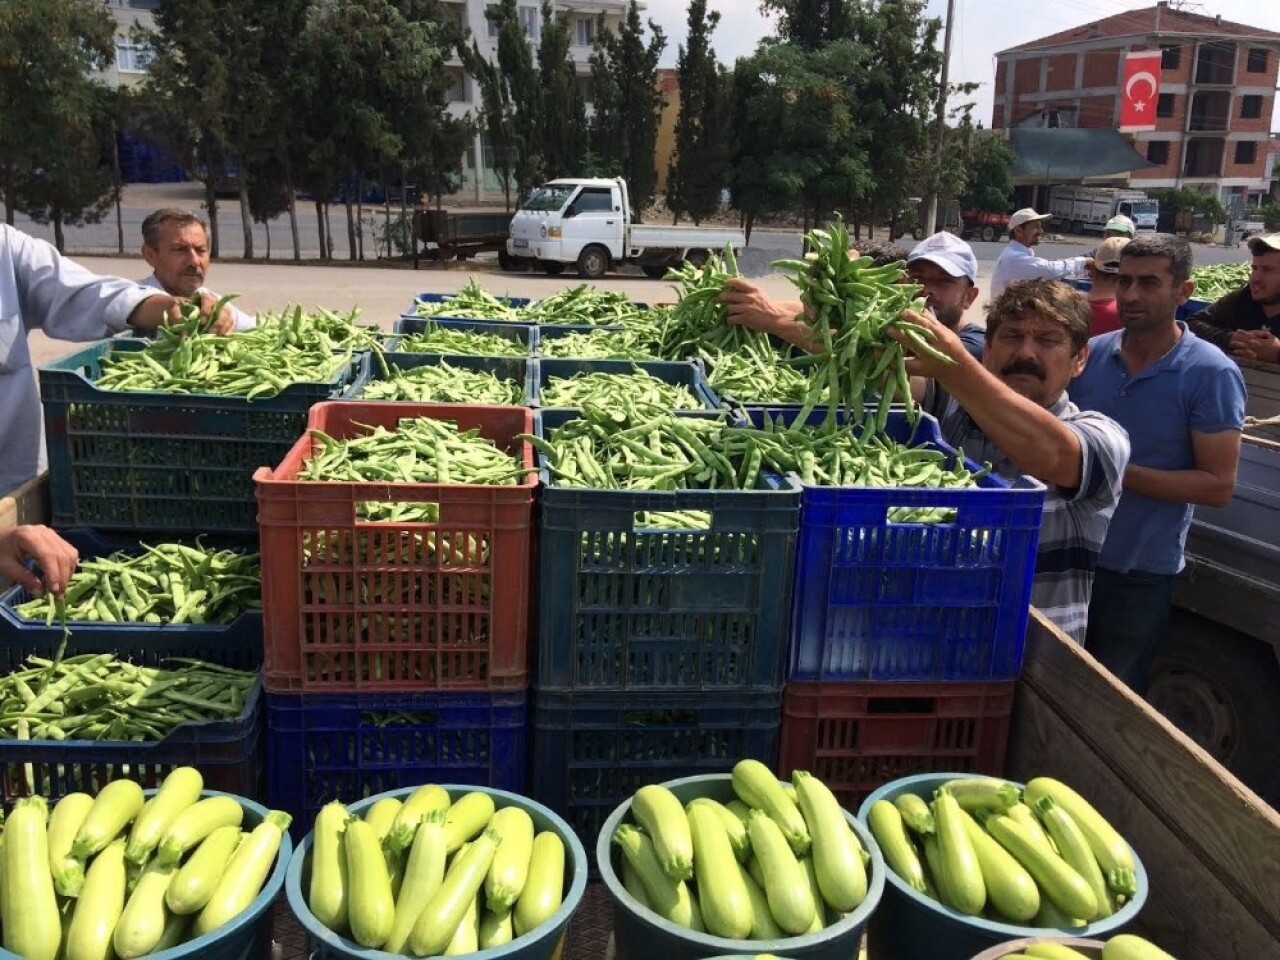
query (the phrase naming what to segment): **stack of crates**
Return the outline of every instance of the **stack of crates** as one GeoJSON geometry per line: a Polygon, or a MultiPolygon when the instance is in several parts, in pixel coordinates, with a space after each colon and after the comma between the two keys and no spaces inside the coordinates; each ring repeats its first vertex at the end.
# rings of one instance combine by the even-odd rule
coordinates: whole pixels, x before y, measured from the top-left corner
{"type": "MultiPolygon", "coordinates": [[[[779,478],[760,490],[650,492],[582,489],[554,485],[543,463],[539,527],[536,619],[537,659],[534,688],[532,796],[564,816],[590,850],[607,816],[642,785],[702,773],[728,772],[739,759],[752,757],[772,766],[776,762],[800,493],[797,486],[779,478]],[[704,511],[708,529],[652,529],[639,526],[639,516],[654,511],[704,511]]],[[[578,414],[571,410],[538,412],[538,434],[544,436],[578,414]]]]}
{"type": "MultiPolygon", "coordinates": [[[[902,776],[939,770],[1002,774],[1017,678],[1022,661],[1045,487],[1027,478],[1013,484],[989,475],[974,489],[804,488],[796,568],[794,607],[778,772],[788,778],[795,769],[809,770],[831,787],[846,809],[854,810],[873,789],[902,776]],[[893,522],[899,508],[940,508],[953,513],[941,523],[893,522]]],[[[932,417],[913,429],[902,412],[893,413],[887,431],[896,441],[948,450],[932,417]]]]}
{"type": "MultiPolygon", "coordinates": [[[[432,782],[478,784],[524,793],[527,769],[528,649],[532,515],[537,478],[531,471],[517,487],[299,481],[299,474],[314,450],[310,435],[299,440],[277,468],[257,471],[263,577],[270,806],[290,811],[300,834],[307,831],[320,807],[334,798],[349,803],[382,791],[432,782]],[[361,519],[361,506],[369,502],[438,504],[439,522],[372,522],[361,519]]],[[[517,436],[533,431],[532,415],[526,408],[343,402],[317,404],[308,425],[340,440],[361,433],[366,425],[394,429],[401,418],[425,417],[454,421],[463,430],[476,429],[532,468],[531,446],[517,436]]]]}

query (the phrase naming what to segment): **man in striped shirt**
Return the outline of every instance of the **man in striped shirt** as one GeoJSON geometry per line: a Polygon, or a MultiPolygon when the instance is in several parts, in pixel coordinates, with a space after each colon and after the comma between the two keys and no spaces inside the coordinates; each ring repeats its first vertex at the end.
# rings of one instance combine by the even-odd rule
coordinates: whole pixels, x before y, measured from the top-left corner
{"type": "MultiPolygon", "coordinates": [[[[907,362],[912,375],[930,378],[923,406],[938,417],[945,440],[979,463],[990,463],[994,472],[1009,479],[1026,473],[1047,485],[1032,603],[1076,642],[1084,641],[1094,569],[1121,492],[1122,477],[1131,452],[1127,434],[1114,420],[1095,412],[1079,410],[1066,395],[1067,384],[1083,370],[1089,355],[1088,332],[1092,312],[1084,295],[1055,280],[1035,279],[1013,282],[987,306],[985,358],[981,364],[971,356],[953,332],[931,317],[909,312],[906,319],[932,332],[934,347],[954,361],[948,364],[920,354],[907,362]]],[[[901,331],[892,334],[910,352],[913,344],[901,331]]]]}

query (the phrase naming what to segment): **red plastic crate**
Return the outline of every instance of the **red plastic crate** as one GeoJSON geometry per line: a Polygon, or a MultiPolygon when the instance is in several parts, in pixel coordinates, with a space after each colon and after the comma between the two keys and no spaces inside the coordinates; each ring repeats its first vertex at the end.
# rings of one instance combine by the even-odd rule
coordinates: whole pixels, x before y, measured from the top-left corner
{"type": "Polygon", "coordinates": [[[503,486],[298,481],[299,472],[314,450],[310,436],[301,438],[278,468],[256,471],[263,577],[265,672],[268,691],[329,693],[523,689],[527,684],[532,511],[537,480],[531,446],[515,437],[533,432],[532,414],[527,408],[330,401],[313,407],[308,425],[339,439],[358,435],[364,425],[393,429],[400,419],[423,417],[456,422],[461,430],[478,429],[531,470],[520,485],[503,486]],[[377,522],[357,519],[359,505],[368,502],[438,503],[439,523],[377,522]],[[436,538],[448,539],[448,549],[434,549],[436,538]]]}
{"type": "Polygon", "coordinates": [[[827,683],[790,683],[785,687],[778,773],[785,778],[798,768],[813,773],[831,788],[846,809],[855,809],[869,793],[888,782],[917,772],[956,771],[1001,775],[1003,771],[1016,683],[831,682],[827,683]]]}

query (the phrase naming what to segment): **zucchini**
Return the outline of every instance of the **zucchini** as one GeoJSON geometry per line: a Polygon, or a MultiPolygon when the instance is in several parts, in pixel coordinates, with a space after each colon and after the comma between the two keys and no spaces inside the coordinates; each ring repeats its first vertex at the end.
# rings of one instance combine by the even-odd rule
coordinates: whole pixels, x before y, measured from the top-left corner
{"type": "Polygon", "coordinates": [[[1070,917],[1055,906],[1047,896],[1041,895],[1041,909],[1031,925],[1040,928],[1048,928],[1066,931],[1078,930],[1087,926],[1087,922],[1082,919],[1070,917]]]}
{"type": "Polygon", "coordinates": [[[242,841],[232,856],[209,901],[196,917],[193,927],[193,935],[198,937],[218,929],[232,920],[246,909],[258,895],[274,864],[282,842],[283,836],[291,821],[291,816],[281,811],[271,811],[242,841]]]}
{"type": "Polygon", "coordinates": [[[1047,795],[1065,809],[1080,828],[1095,856],[1110,889],[1129,898],[1137,892],[1136,877],[1136,862],[1129,844],[1091,804],[1070,787],[1053,778],[1042,777],[1031,780],[1027,785],[1024,793],[1027,804],[1033,805],[1047,795]]]}
{"type": "Polygon", "coordinates": [[[400,808],[387,839],[388,847],[397,852],[403,852],[410,847],[419,824],[425,815],[436,810],[446,811],[450,808],[451,800],[448,793],[438,785],[431,784],[420,787],[412,793],[400,808]]]}
{"type": "Polygon", "coordinates": [[[461,956],[477,952],[479,948],[479,902],[480,895],[478,891],[471,899],[456,930],[443,952],[442,956],[461,956]]]}
{"type": "Polygon", "coordinates": [[[887,864],[901,880],[920,893],[926,892],[923,866],[912,842],[907,835],[902,816],[897,806],[887,800],[877,800],[869,809],[867,817],[868,826],[881,849],[887,864]]]}
{"type": "Polygon", "coordinates": [[[777,822],[793,851],[799,857],[808,852],[811,842],[807,826],[797,806],[771,771],[762,762],[746,758],[735,765],[732,772],[732,784],[734,792],[747,806],[762,810],[777,822]]]}
{"type": "Polygon", "coordinates": [[[336,933],[345,934],[349,928],[348,898],[349,894],[348,866],[341,841],[351,815],[345,806],[336,800],[321,808],[314,821],[308,906],[319,922],[336,933]]]}
{"type": "MultiPolygon", "coordinates": [[[[415,955],[424,956],[439,954],[450,944],[468,912],[475,909],[475,902],[501,838],[495,830],[485,829],[453,863],[440,886],[428,901],[414,925],[407,944],[415,955]]],[[[448,831],[447,823],[442,830],[448,831]]]]}
{"type": "Polygon", "coordinates": [[[495,812],[495,802],[490,794],[478,791],[473,791],[466,794],[453,803],[446,812],[444,826],[444,836],[447,852],[452,853],[481,833],[489,823],[495,812]]]}
{"type": "MultiPolygon", "coordinates": [[[[123,960],[131,960],[153,952],[163,936],[170,914],[166,904],[166,892],[176,872],[173,867],[162,867],[152,861],[143,872],[128,899],[112,935],[112,942],[117,956],[123,960]]],[[[128,846],[124,857],[128,858],[128,846]]]]}
{"type": "Polygon", "coordinates": [[[946,877],[942,861],[940,847],[935,833],[924,835],[921,839],[921,846],[924,857],[924,862],[927,867],[926,884],[928,895],[939,902],[949,906],[951,901],[951,896],[946,887],[946,877]]]}
{"type": "Polygon", "coordinates": [[[909,793],[904,793],[896,798],[893,802],[901,815],[905,826],[914,833],[920,836],[934,834],[936,827],[932,812],[927,803],[922,797],[909,793]]]}
{"type": "Polygon", "coordinates": [[[397,897],[392,929],[383,946],[385,952],[401,954],[405,952],[408,939],[422,909],[444,881],[447,855],[445,851],[443,833],[444,810],[435,810],[425,815],[418,824],[405,868],[403,880],[397,897]]]}
{"type": "Polygon", "coordinates": [[[766,940],[785,939],[788,935],[775,921],[765,892],[750,876],[745,867],[738,863],[738,869],[748,892],[752,910],[752,929],[750,935],[751,940],[766,940]]]}
{"type": "Polygon", "coordinates": [[[512,806],[496,811],[489,825],[500,834],[501,840],[485,879],[484,891],[488,909],[498,913],[507,913],[515,904],[525,887],[529,872],[535,829],[529,813],[518,807],[512,806]]]}
{"type": "Polygon", "coordinates": [[[379,843],[384,842],[389,834],[403,805],[402,801],[394,797],[388,797],[380,800],[368,808],[363,819],[373,827],[379,843]]]}
{"type": "Polygon", "coordinates": [[[1098,863],[1082,831],[1068,812],[1054,801],[1051,796],[1046,795],[1037,801],[1036,810],[1062,858],[1084,878],[1094,893],[1097,903],[1097,910],[1090,916],[1081,918],[1091,921],[1107,917],[1113,914],[1110,894],[1098,863]]]}
{"type": "Polygon", "coordinates": [[[490,909],[485,909],[480,917],[478,935],[478,943],[479,949],[484,950],[506,945],[512,941],[514,937],[511,911],[505,911],[501,913],[495,913],[490,909]]]}
{"type": "Polygon", "coordinates": [[[1027,946],[1023,951],[1026,956],[1038,960],[1091,960],[1087,956],[1064,944],[1048,941],[1044,941],[1027,946]]]}
{"type": "Polygon", "coordinates": [[[203,799],[181,811],[168,827],[157,849],[156,858],[163,866],[176,865],[192,849],[215,830],[223,826],[240,826],[243,820],[243,808],[236,798],[226,795],[220,795],[203,799]]]}
{"type": "Polygon", "coordinates": [[[722,805],[737,818],[741,821],[744,827],[747,823],[751,809],[739,799],[734,798],[722,805]]]}
{"type": "Polygon", "coordinates": [[[672,881],[660,867],[651,839],[633,824],[621,824],[612,839],[639,878],[648,896],[648,908],[668,921],[691,929],[693,915],[690,893],[685,881],[672,881]]]}
{"type": "Polygon", "coordinates": [[[199,801],[203,788],[203,778],[199,771],[191,767],[181,767],[174,770],[166,777],[157,793],[146,802],[134,823],[125,852],[126,861],[136,866],[142,866],[150,857],[168,828],[181,812],[199,801]]]}
{"type": "Polygon", "coordinates": [[[3,835],[3,919],[3,944],[6,949],[28,960],[55,960],[62,940],[62,923],[50,869],[48,837],[46,831],[47,804],[43,798],[36,796],[19,800],[10,815],[3,835]]]}
{"type": "Polygon", "coordinates": [[[1032,841],[1024,827],[1007,816],[998,814],[986,818],[983,825],[991,836],[1020,862],[1037,882],[1043,897],[1048,897],[1066,916],[1086,919],[1094,915],[1097,908],[1096,897],[1084,878],[1060,857],[1046,855],[1042,849],[1032,841]]]}
{"type": "MultiPolygon", "coordinates": [[[[217,829],[205,839],[183,865],[175,873],[165,892],[165,902],[171,912],[182,915],[192,914],[202,909],[211,897],[218,882],[243,836],[239,826],[226,826],[217,829]]],[[[315,862],[313,858],[313,884],[315,875],[315,862]]]]}
{"type": "Polygon", "coordinates": [[[1175,960],[1172,956],[1144,938],[1129,934],[1120,934],[1107,941],[1103,948],[1101,960],[1175,960]]]}
{"type": "Polygon", "coordinates": [[[48,823],[48,850],[50,870],[57,894],[64,897],[77,897],[84,882],[84,863],[70,855],[73,842],[95,800],[88,794],[77,792],[66,795],[54,807],[48,823]]]}
{"type": "Polygon", "coordinates": [[[624,856],[621,861],[621,877],[624,888],[628,894],[645,908],[652,909],[650,905],[648,895],[638,873],[629,860],[624,856]]]}
{"type": "Polygon", "coordinates": [[[794,771],[793,782],[801,811],[812,839],[811,853],[823,899],[831,908],[842,914],[851,911],[865,898],[868,888],[867,871],[860,842],[849,826],[844,812],[833,794],[819,779],[804,771],[794,771]]]}
{"type": "Polygon", "coordinates": [[[389,872],[374,827],[366,821],[353,816],[347,823],[343,839],[349,886],[348,895],[348,920],[352,938],[363,947],[378,948],[384,944],[390,933],[394,921],[395,905],[389,872]]]}
{"type": "Polygon", "coordinates": [[[537,834],[533,841],[527,881],[514,909],[514,928],[516,936],[521,936],[539,927],[558,911],[563,901],[563,891],[566,853],[563,841],[554,832],[544,831],[537,834]]]}
{"type": "Polygon", "coordinates": [[[125,906],[126,886],[125,839],[112,840],[94,859],[87,870],[85,883],[76,902],[65,946],[65,960],[108,960],[112,953],[112,937],[125,906]]]}
{"type": "Polygon", "coordinates": [[[976,916],[984,909],[987,894],[980,866],[964,824],[963,813],[958,803],[944,784],[937,792],[932,808],[936,829],[940,858],[941,876],[935,878],[946,903],[960,913],[976,916]]]}
{"type": "Polygon", "coordinates": [[[813,923],[805,933],[813,933],[820,932],[828,924],[824,908],[824,903],[817,877],[815,865],[811,856],[806,856],[799,861],[804,871],[808,888],[815,907],[813,923]]]}
{"type": "Polygon", "coordinates": [[[991,777],[970,777],[950,780],[945,784],[964,811],[971,813],[983,810],[1001,813],[1021,800],[1021,789],[1014,784],[1002,779],[991,777]]]}
{"type": "Polygon", "coordinates": [[[702,918],[708,932],[714,935],[734,939],[748,938],[753,925],[749,895],[737,869],[737,862],[724,827],[717,813],[706,806],[694,804],[687,812],[693,845],[693,862],[702,918]]]}
{"type": "Polygon", "coordinates": [[[1039,910],[1041,897],[1036,882],[1025,868],[984,830],[969,814],[962,809],[961,817],[978,862],[989,902],[999,915],[1015,923],[1024,924],[1033,919],[1039,910]]]}
{"type": "Polygon", "coordinates": [[[746,819],[741,819],[724,805],[711,798],[697,798],[691,803],[699,803],[707,805],[717,813],[723,823],[738,862],[743,864],[751,854],[751,847],[747,829],[747,823],[746,819]]]}
{"type": "Polygon", "coordinates": [[[1030,834],[1029,838],[1041,848],[1047,855],[1058,855],[1058,851],[1045,831],[1039,818],[1031,808],[1024,803],[1020,802],[1006,810],[1005,814],[1024,826],[1030,834]]]}
{"type": "MultiPolygon", "coordinates": [[[[812,897],[804,870],[794,855],[776,823],[764,811],[753,811],[748,826],[748,831],[754,856],[759,863],[766,882],[764,889],[770,912],[776,924],[790,935],[805,933],[813,923],[815,909],[821,909],[812,897]]],[[[818,848],[815,841],[814,852],[818,848]]],[[[699,890],[703,889],[700,881],[699,890]]]]}
{"type": "Polygon", "coordinates": [[[692,862],[693,853],[689,824],[684,810],[679,801],[669,789],[660,785],[645,785],[633,795],[631,811],[635,822],[646,831],[653,843],[655,852],[664,871],[672,880],[687,880],[693,875],[692,862]]]}
{"type": "Polygon", "coordinates": [[[84,862],[107,847],[139,813],[144,805],[145,799],[141,786],[130,780],[116,780],[109,783],[99,792],[73,841],[71,855],[84,862]]]}

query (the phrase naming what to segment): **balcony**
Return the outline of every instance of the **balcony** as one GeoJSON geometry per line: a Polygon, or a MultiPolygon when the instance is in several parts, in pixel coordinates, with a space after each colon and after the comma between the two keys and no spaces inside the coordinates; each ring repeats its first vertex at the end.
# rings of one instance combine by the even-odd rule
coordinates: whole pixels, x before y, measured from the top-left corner
{"type": "Polygon", "coordinates": [[[1226,142],[1223,138],[1196,137],[1187,139],[1185,149],[1182,176],[1188,178],[1216,178],[1221,176],[1226,142]]]}
{"type": "Polygon", "coordinates": [[[1229,129],[1231,101],[1231,94],[1227,91],[1198,91],[1193,94],[1186,128],[1190,132],[1225,132],[1229,129]]]}
{"type": "Polygon", "coordinates": [[[1229,86],[1234,84],[1234,78],[1237,55],[1236,44],[1224,41],[1216,40],[1197,47],[1192,82],[1197,85],[1229,86]]]}

